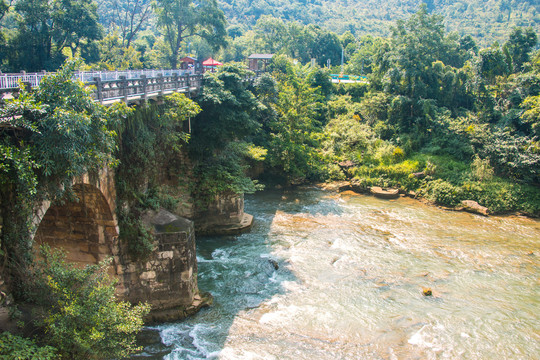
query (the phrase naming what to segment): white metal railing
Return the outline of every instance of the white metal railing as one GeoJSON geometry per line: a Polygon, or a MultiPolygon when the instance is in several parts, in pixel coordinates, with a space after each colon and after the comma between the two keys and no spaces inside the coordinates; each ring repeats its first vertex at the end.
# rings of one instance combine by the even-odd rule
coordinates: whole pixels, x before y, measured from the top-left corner
{"type": "Polygon", "coordinates": [[[33,88],[38,85],[46,74],[44,73],[21,73],[19,74],[0,74],[0,89],[9,89],[18,88],[20,81],[24,83],[30,83],[33,88]]]}
{"type": "MultiPolygon", "coordinates": [[[[190,74],[194,74],[194,70],[160,70],[153,69],[149,70],[136,70],[114,71],[94,71],[76,72],[73,77],[83,82],[93,82],[95,78],[99,78],[104,81],[111,80],[119,80],[121,76],[130,79],[140,79],[142,74],[147,77],[157,77],[158,75],[167,76],[172,76],[175,74],[182,76],[190,74]]],[[[0,89],[13,89],[19,87],[19,82],[28,83],[33,87],[38,86],[41,81],[47,74],[46,72],[42,72],[38,73],[27,73],[5,74],[0,73],[0,89]]]]}

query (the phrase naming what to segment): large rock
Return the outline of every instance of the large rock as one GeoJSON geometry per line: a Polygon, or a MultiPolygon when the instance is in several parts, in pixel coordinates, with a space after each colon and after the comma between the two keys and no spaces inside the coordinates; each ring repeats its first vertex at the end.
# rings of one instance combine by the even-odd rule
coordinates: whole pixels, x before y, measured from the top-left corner
{"type": "Polygon", "coordinates": [[[376,197],[384,199],[393,199],[398,198],[400,197],[399,190],[400,189],[384,189],[380,187],[374,186],[370,188],[371,195],[372,194],[376,197]]]}
{"type": "Polygon", "coordinates": [[[356,193],[362,194],[369,193],[369,187],[364,183],[357,179],[353,179],[350,181],[341,181],[333,183],[330,185],[325,186],[325,189],[332,190],[336,190],[340,192],[348,191],[352,191],[356,193]]]}
{"type": "Polygon", "coordinates": [[[489,209],[486,207],[479,205],[476,201],[468,200],[463,200],[461,203],[461,209],[468,212],[477,214],[485,216],[489,216],[489,209]]]}

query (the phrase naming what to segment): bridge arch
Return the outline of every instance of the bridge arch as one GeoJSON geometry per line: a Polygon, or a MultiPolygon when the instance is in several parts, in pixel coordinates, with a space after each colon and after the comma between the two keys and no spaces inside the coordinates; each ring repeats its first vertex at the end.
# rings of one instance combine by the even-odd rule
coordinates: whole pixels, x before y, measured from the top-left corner
{"type": "MultiPolygon", "coordinates": [[[[76,199],[66,200],[61,203],[44,202],[37,210],[34,217],[34,245],[37,249],[38,245],[47,244],[53,248],[62,248],[66,251],[67,261],[83,266],[89,264],[95,264],[109,256],[116,256],[118,251],[117,240],[119,232],[115,212],[115,193],[113,176],[108,169],[103,169],[97,177],[92,177],[87,174],[74,179],[73,191],[76,199]]],[[[111,266],[111,275],[113,275],[115,266],[111,266]]]]}

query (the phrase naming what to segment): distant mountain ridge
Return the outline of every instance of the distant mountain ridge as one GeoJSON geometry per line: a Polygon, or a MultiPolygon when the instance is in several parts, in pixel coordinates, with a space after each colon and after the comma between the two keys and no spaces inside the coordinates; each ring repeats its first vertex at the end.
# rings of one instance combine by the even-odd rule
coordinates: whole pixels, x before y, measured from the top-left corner
{"type": "Polygon", "coordinates": [[[384,36],[390,33],[390,27],[399,19],[405,19],[417,11],[420,3],[427,3],[429,11],[444,16],[447,31],[456,31],[461,35],[471,35],[483,46],[491,45],[495,41],[504,42],[510,29],[516,26],[525,27],[531,26],[536,32],[540,32],[540,0],[394,0],[233,0],[218,0],[219,5],[224,11],[231,25],[240,25],[247,29],[253,26],[262,15],[272,15],[287,21],[296,21],[306,24],[313,23],[339,34],[349,31],[355,35],[371,34],[384,36]]]}

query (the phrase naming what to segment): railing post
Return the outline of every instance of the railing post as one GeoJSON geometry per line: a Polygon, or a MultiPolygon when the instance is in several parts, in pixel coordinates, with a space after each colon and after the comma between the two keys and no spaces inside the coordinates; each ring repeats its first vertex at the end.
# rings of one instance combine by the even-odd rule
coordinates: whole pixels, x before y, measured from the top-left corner
{"type": "Polygon", "coordinates": [[[163,74],[161,73],[157,75],[158,82],[160,91],[160,96],[163,96],[164,94],[164,81],[163,74]]]}
{"type": "Polygon", "coordinates": [[[121,81],[122,87],[122,91],[123,99],[126,104],[128,103],[128,82],[126,78],[126,76],[119,76],[119,78],[121,81]]]}
{"type": "Polygon", "coordinates": [[[142,85],[142,89],[143,93],[142,98],[145,103],[147,99],[147,80],[146,75],[142,74],[140,76],[140,80],[142,85]]]}
{"type": "Polygon", "coordinates": [[[100,77],[94,77],[94,81],[96,84],[96,91],[97,99],[101,105],[102,103],[103,105],[103,97],[102,86],[102,82],[100,77]]]}
{"type": "Polygon", "coordinates": [[[173,76],[173,81],[174,89],[173,89],[176,93],[179,90],[180,86],[179,81],[179,77],[177,73],[174,73],[173,76]]]}

